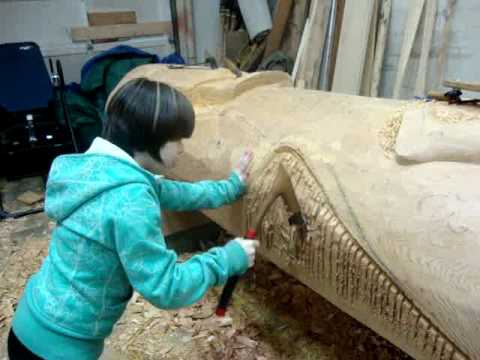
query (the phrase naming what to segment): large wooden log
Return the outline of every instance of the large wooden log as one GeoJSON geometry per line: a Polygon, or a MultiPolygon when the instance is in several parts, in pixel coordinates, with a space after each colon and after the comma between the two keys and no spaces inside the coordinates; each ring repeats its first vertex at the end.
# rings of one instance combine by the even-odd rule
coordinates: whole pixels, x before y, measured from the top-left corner
{"type": "Polygon", "coordinates": [[[274,72],[246,75],[238,79],[226,70],[170,70],[160,65],[148,65],[133,70],[126,79],[142,76],[167,82],[184,92],[195,105],[197,124],[193,138],[185,142],[186,151],[171,175],[186,180],[225,177],[244,149],[252,149],[255,153],[248,194],[240,203],[214,211],[205,211],[206,215],[234,234],[241,235],[252,215],[269,192],[276,167],[282,163],[290,175],[308,224],[308,236],[302,240],[288,224],[285,207],[279,199],[268,213],[261,230],[261,254],[339,307],[418,359],[480,359],[479,325],[480,321],[480,223],[478,219],[480,188],[477,184],[480,174],[475,148],[466,150],[470,156],[460,157],[455,142],[463,142],[457,133],[437,146],[438,133],[460,124],[465,133],[466,145],[471,144],[468,126],[479,127],[480,110],[475,108],[368,98],[290,88],[288,75],[274,72]],[[412,130],[411,120],[415,115],[424,120],[421,134],[410,141],[406,134],[412,130]],[[408,129],[402,129],[403,117],[406,113],[408,129]],[[415,146],[417,141],[423,146],[418,150],[415,146]],[[398,131],[403,133],[397,142],[398,131]],[[425,126],[434,126],[430,132],[425,126]]]}

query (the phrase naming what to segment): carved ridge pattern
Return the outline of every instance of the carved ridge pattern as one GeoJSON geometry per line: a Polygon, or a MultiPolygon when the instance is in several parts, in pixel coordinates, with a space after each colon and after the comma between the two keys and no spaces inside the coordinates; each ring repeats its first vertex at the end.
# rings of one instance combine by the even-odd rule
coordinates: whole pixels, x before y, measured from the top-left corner
{"type": "Polygon", "coordinates": [[[380,317],[392,333],[403,340],[411,350],[427,359],[450,360],[465,360],[469,359],[420,309],[415,306],[413,302],[362,247],[339,218],[330,202],[322,185],[316,178],[301,154],[292,147],[284,146],[276,151],[266,164],[261,173],[257,174],[246,199],[246,217],[248,224],[264,199],[268,196],[276,169],[281,162],[290,176],[307,222],[308,233],[303,242],[299,240],[293,228],[289,228],[285,206],[281,200],[277,200],[267,214],[263,222],[261,231],[262,247],[266,252],[273,253],[300,267],[304,270],[306,278],[313,282],[321,281],[324,286],[328,286],[339,297],[351,304],[361,304],[371,309],[373,316],[380,317]]]}

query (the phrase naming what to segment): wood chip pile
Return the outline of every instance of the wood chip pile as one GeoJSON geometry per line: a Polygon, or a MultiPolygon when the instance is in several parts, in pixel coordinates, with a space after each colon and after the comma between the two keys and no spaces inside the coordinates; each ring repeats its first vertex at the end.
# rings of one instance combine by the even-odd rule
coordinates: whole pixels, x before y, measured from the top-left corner
{"type": "MultiPolygon", "coordinates": [[[[139,359],[211,359],[259,360],[280,359],[409,359],[406,355],[383,339],[271,264],[259,259],[254,270],[249,272],[238,285],[234,297],[234,303],[229,309],[225,318],[216,318],[214,311],[221,288],[213,289],[198,303],[188,308],[172,311],[164,311],[155,308],[135,293],[125,313],[117,325],[111,337],[107,341],[106,352],[117,354],[110,358],[139,359]]],[[[26,220],[10,220],[2,223],[0,234],[0,342],[0,360],[4,358],[4,346],[14,309],[27,279],[39,266],[43,257],[47,254],[48,234],[40,233],[19,243],[11,242],[12,236],[26,220]]],[[[50,231],[54,224],[49,224],[50,231]]]]}

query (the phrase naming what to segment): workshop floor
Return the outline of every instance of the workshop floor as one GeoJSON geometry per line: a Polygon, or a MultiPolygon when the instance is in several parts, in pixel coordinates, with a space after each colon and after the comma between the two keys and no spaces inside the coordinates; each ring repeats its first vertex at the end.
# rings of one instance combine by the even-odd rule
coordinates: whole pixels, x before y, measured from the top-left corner
{"type": "MultiPolygon", "coordinates": [[[[213,313],[220,289],[212,289],[203,300],[194,306],[176,311],[157,310],[136,293],[107,343],[104,359],[176,359],[201,360],[231,359],[250,360],[285,359],[376,359],[410,359],[404,353],[272,265],[259,259],[253,271],[243,278],[235,293],[234,302],[226,318],[218,319],[213,313]]],[[[43,213],[15,220],[7,220],[0,223],[0,360],[6,359],[5,342],[14,308],[29,276],[37,269],[47,252],[49,236],[54,224],[48,221],[43,213]]],[[[37,179],[25,179],[18,182],[2,183],[6,206],[10,211],[25,207],[16,197],[28,190],[41,192],[41,181],[37,179]]],[[[189,256],[183,255],[182,260],[189,256]]]]}

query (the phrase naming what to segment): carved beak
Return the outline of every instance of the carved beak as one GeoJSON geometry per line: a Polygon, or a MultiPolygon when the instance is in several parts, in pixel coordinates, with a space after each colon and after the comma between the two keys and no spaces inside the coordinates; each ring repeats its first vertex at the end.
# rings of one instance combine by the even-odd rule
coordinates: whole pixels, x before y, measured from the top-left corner
{"type": "Polygon", "coordinates": [[[296,196],[293,185],[287,172],[282,164],[280,164],[271,189],[270,194],[264,202],[257,213],[253,221],[252,226],[256,231],[262,222],[267,211],[278,197],[282,197],[287,207],[288,211],[292,214],[289,219],[289,224],[292,225],[299,226],[301,230],[305,229],[306,223],[301,211],[300,205],[296,196]]]}

